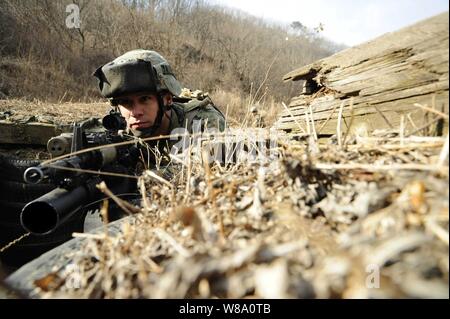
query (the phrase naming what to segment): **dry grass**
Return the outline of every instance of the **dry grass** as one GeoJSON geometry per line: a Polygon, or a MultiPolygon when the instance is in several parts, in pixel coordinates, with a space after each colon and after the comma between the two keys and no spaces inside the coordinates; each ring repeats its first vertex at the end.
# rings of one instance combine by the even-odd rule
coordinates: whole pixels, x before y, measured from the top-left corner
{"type": "MultiPolygon", "coordinates": [[[[0,98],[19,98],[24,97],[30,100],[38,100],[56,103],[61,101],[68,102],[93,102],[99,99],[99,93],[94,80],[86,76],[81,77],[70,72],[69,67],[61,62],[49,61],[44,62],[32,56],[20,57],[4,57],[2,56],[0,60],[0,98]]],[[[80,72],[90,75],[91,71],[87,66],[80,67],[80,72]]]]}
{"type": "Polygon", "coordinates": [[[238,127],[242,128],[249,127],[271,127],[275,122],[281,107],[281,104],[275,101],[272,97],[268,97],[264,95],[260,98],[255,98],[253,94],[243,96],[238,93],[233,91],[216,90],[210,94],[216,106],[218,106],[226,116],[227,120],[232,127],[238,127]],[[252,107],[255,110],[252,112],[252,107]]]}
{"type": "MultiPolygon", "coordinates": [[[[246,298],[250,297],[277,298],[378,298],[432,297],[448,299],[448,157],[443,164],[440,157],[448,146],[445,138],[427,137],[398,138],[390,132],[379,132],[376,136],[360,139],[350,135],[344,148],[335,143],[317,144],[312,137],[300,141],[281,135],[277,147],[279,158],[254,163],[243,161],[226,167],[214,164],[210,166],[202,164],[202,150],[197,150],[185,161],[179,156],[172,167],[170,180],[164,180],[151,174],[144,174],[140,180],[143,202],[141,213],[122,220],[119,234],[111,235],[101,230],[95,235],[86,234],[81,249],[70,254],[72,261],[58,273],[39,281],[32,295],[36,297],[117,298],[246,298]],[[81,284],[78,289],[66,284],[74,282],[81,284]]],[[[244,140],[250,129],[235,138],[244,140]]]]}
{"type": "MultiPolygon", "coordinates": [[[[100,100],[96,102],[85,103],[79,102],[72,102],[50,103],[39,99],[35,99],[31,101],[26,99],[0,99],[0,112],[12,112],[8,117],[11,121],[18,120],[23,120],[27,118],[34,117],[41,121],[62,124],[68,124],[76,121],[80,121],[92,117],[102,117],[110,110],[110,106],[108,102],[100,100]]],[[[275,121],[281,105],[277,103],[271,98],[253,101],[250,96],[242,97],[237,92],[229,92],[221,90],[217,90],[209,94],[215,104],[227,117],[229,124],[234,127],[270,127],[275,121]],[[255,106],[256,113],[251,112],[251,106],[255,106]]]]}
{"type": "MultiPolygon", "coordinates": [[[[71,297],[82,298],[280,298],[384,298],[427,297],[448,298],[448,229],[449,225],[448,158],[448,137],[406,136],[398,130],[378,131],[362,135],[350,132],[341,140],[315,141],[314,126],[307,123],[309,134],[289,135],[279,132],[270,157],[264,152],[251,162],[243,151],[234,163],[205,165],[207,140],[199,149],[172,157],[172,163],[157,174],[147,171],[139,178],[138,185],[142,195],[142,206],[137,208],[121,202],[125,210],[132,215],[118,222],[119,233],[107,234],[104,227],[92,234],[74,234],[81,241],[79,249],[64,253],[48,262],[49,272],[53,265],[60,271],[50,273],[27,285],[34,287],[31,296],[39,298],[71,297]]],[[[229,135],[235,146],[240,141],[255,149],[272,135],[268,128],[254,129],[245,126],[258,126],[250,122],[252,98],[243,98],[231,93],[216,91],[211,94],[215,103],[226,110],[234,128],[229,135]]],[[[11,110],[18,116],[30,116],[45,113],[62,123],[102,114],[109,107],[107,103],[89,104],[74,103],[50,104],[20,100],[0,100],[0,111],[11,110]]],[[[276,113],[276,103],[265,103],[269,111],[276,113]]],[[[106,216],[107,206],[103,206],[102,214],[106,216]]]]}

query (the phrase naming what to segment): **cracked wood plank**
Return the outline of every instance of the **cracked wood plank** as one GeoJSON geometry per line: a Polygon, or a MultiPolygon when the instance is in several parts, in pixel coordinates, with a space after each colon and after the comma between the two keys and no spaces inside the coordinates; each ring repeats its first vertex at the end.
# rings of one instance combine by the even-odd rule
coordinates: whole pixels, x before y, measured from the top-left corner
{"type": "Polygon", "coordinates": [[[0,121],[0,144],[13,144],[36,145],[42,145],[46,146],[49,139],[62,133],[62,131],[56,125],[43,123],[16,123],[12,122],[0,121]]]}
{"type": "Polygon", "coordinates": [[[392,128],[398,128],[402,116],[409,117],[406,130],[411,132],[435,119],[432,115],[414,105],[419,104],[434,108],[448,114],[448,97],[449,79],[448,75],[449,39],[449,31],[448,12],[441,14],[395,32],[389,33],[363,44],[343,51],[288,73],[282,78],[286,81],[307,80],[317,85],[319,91],[312,95],[301,95],[293,98],[289,105],[290,111],[283,111],[275,125],[277,128],[294,132],[299,129],[292,116],[294,116],[297,122],[305,121],[306,111],[311,104],[316,127],[326,124],[320,133],[327,135],[335,134],[338,112],[339,106],[344,103],[343,118],[346,123],[353,114],[353,123],[357,126],[363,122],[370,130],[392,128]],[[353,111],[350,110],[350,99],[352,99],[353,111]]]}

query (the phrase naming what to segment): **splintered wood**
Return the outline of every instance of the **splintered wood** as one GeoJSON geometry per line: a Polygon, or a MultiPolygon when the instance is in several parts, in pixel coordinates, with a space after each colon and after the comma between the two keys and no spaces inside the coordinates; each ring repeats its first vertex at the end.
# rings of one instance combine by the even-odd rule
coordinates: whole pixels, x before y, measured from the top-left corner
{"type": "Polygon", "coordinates": [[[447,12],[395,32],[389,33],[366,43],[348,49],[293,71],[284,76],[285,81],[306,80],[304,93],[292,99],[288,109],[284,110],[276,124],[278,128],[295,132],[304,132],[312,118],[317,129],[317,134],[328,135],[335,134],[336,127],[340,125],[344,130],[366,130],[398,128],[403,122],[404,134],[417,134],[420,130],[428,134],[442,132],[442,114],[448,118],[449,80],[449,17],[447,12]]]}
{"type": "MultiPolygon", "coordinates": [[[[48,272],[27,277],[30,297],[39,298],[73,297],[78,298],[256,298],[448,298],[449,249],[448,244],[449,219],[448,162],[448,145],[445,138],[416,136],[401,139],[398,131],[383,131],[364,138],[350,135],[341,148],[334,140],[318,145],[312,137],[306,140],[282,139],[278,141],[279,158],[268,161],[221,166],[217,164],[204,165],[201,154],[192,158],[172,171],[176,172],[169,181],[144,174],[140,182],[145,204],[141,213],[120,220],[117,232],[106,234],[104,229],[97,231],[104,235],[73,239],[79,246],[64,253],[64,262],[56,262],[56,255],[44,261],[48,272]],[[440,159],[442,153],[447,154],[444,160],[440,159]]],[[[25,280],[19,269],[14,278],[25,280]]],[[[33,272],[39,268],[35,263],[33,272]]]]}

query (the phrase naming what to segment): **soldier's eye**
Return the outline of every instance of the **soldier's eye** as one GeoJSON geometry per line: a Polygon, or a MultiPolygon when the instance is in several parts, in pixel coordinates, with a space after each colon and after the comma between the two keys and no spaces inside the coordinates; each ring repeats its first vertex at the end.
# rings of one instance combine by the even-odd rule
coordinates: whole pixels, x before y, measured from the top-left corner
{"type": "Polygon", "coordinates": [[[143,103],[147,102],[151,100],[151,96],[145,95],[146,96],[141,96],[140,99],[141,103],[143,103]]]}
{"type": "Polygon", "coordinates": [[[117,99],[117,104],[122,106],[126,108],[132,108],[133,103],[132,102],[131,100],[125,99],[117,99]]]}

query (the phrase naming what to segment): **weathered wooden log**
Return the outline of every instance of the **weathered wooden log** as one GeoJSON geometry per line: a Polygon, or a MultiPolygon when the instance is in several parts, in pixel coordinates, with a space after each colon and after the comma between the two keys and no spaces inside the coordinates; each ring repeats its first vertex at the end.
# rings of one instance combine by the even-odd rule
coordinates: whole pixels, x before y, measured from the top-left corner
{"type": "Polygon", "coordinates": [[[4,121],[0,121],[0,144],[13,144],[36,145],[47,145],[47,141],[52,137],[61,134],[62,130],[56,125],[52,124],[40,123],[17,123],[4,121]]]}
{"type": "Polygon", "coordinates": [[[350,48],[306,66],[302,67],[283,76],[283,81],[293,81],[304,80],[306,85],[301,95],[292,99],[287,109],[283,110],[275,126],[280,129],[294,132],[307,130],[307,119],[312,115],[317,133],[327,135],[335,134],[341,106],[342,104],[342,125],[343,131],[363,126],[368,132],[378,129],[399,129],[401,121],[406,134],[418,133],[423,130],[438,129],[437,135],[448,129],[449,67],[449,14],[446,12],[395,32],[388,33],[364,44],[350,48]],[[442,130],[442,121],[446,116],[445,126],[442,130]]]}

